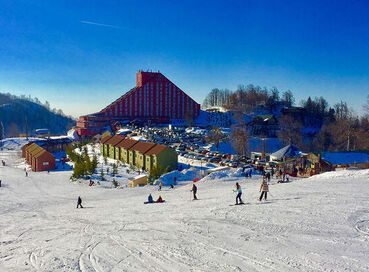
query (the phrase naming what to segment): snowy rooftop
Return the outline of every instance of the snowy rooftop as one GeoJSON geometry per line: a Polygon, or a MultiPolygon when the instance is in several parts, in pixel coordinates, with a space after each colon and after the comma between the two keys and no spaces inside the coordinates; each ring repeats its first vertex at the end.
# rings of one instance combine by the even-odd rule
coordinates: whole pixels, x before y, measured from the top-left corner
{"type": "Polygon", "coordinates": [[[327,152],[322,154],[322,159],[332,164],[338,165],[349,164],[360,163],[364,163],[369,162],[369,155],[365,153],[352,153],[346,152],[348,153],[343,152],[341,153],[331,152],[327,152]]]}

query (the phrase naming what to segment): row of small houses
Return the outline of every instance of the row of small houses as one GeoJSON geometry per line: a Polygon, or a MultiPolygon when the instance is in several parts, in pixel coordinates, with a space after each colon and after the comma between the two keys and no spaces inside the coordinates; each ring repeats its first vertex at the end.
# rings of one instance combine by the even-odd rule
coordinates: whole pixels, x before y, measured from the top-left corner
{"type": "Polygon", "coordinates": [[[168,146],[149,142],[138,141],[119,135],[114,136],[108,135],[104,135],[100,142],[101,153],[103,156],[118,160],[149,172],[154,168],[156,168],[162,171],[167,170],[169,171],[176,170],[178,166],[178,154],[168,146]]]}
{"type": "Polygon", "coordinates": [[[50,138],[43,140],[39,140],[28,143],[22,147],[22,156],[31,167],[32,171],[46,171],[55,169],[56,163],[55,155],[50,154],[57,152],[64,151],[74,142],[70,138],[64,137],[60,137],[58,138],[50,138]]]}
{"type": "Polygon", "coordinates": [[[27,163],[31,166],[32,171],[38,172],[42,171],[46,171],[55,169],[55,158],[51,153],[47,151],[43,148],[35,143],[30,143],[32,144],[27,145],[22,148],[22,156],[26,159],[27,163]]]}

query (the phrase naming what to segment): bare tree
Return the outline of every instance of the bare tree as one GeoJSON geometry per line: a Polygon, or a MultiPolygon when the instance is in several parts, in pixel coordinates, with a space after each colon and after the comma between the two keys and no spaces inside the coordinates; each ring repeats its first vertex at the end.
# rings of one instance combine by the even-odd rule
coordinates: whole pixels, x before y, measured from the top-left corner
{"type": "Polygon", "coordinates": [[[214,127],[214,128],[210,130],[209,135],[207,137],[207,142],[215,144],[216,148],[216,151],[218,151],[219,145],[221,141],[225,138],[225,136],[222,132],[220,128],[216,127],[214,127]]]}
{"type": "Polygon", "coordinates": [[[192,127],[192,124],[194,120],[194,115],[192,110],[191,109],[187,109],[185,112],[185,116],[184,116],[186,120],[189,127],[192,127]]]}
{"type": "Polygon", "coordinates": [[[233,140],[232,144],[237,154],[245,156],[248,153],[249,149],[249,144],[250,134],[249,136],[247,125],[244,125],[246,126],[235,128],[234,127],[232,138],[233,136],[233,140]]]}
{"type": "Polygon", "coordinates": [[[280,128],[278,132],[278,138],[285,144],[295,144],[301,147],[303,145],[302,136],[302,128],[303,128],[302,124],[290,116],[286,115],[283,115],[279,120],[279,124],[280,128]]]}

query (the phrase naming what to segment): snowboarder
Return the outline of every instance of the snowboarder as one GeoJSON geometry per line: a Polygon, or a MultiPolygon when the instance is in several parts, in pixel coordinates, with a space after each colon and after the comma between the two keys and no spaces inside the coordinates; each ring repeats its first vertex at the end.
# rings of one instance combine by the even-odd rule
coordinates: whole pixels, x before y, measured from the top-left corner
{"type": "Polygon", "coordinates": [[[160,181],[159,186],[158,192],[159,191],[161,191],[162,187],[162,181],[160,181]]]}
{"type": "Polygon", "coordinates": [[[234,192],[237,192],[236,201],[236,205],[243,204],[244,204],[241,198],[242,194],[242,190],[241,187],[237,181],[236,186],[236,191],[234,192]],[[239,199],[239,203],[238,201],[239,199]]]}
{"type": "Polygon", "coordinates": [[[79,195],[77,202],[77,209],[80,205],[81,208],[83,208],[82,204],[82,200],[80,196],[79,195]]]}
{"type": "Polygon", "coordinates": [[[152,195],[150,194],[149,193],[148,199],[148,203],[153,203],[154,202],[153,199],[152,195]]]}
{"type": "Polygon", "coordinates": [[[266,180],[264,179],[263,178],[259,192],[261,192],[261,194],[259,200],[260,202],[262,199],[264,195],[264,199],[265,201],[267,200],[268,184],[266,180]]]}
{"type": "Polygon", "coordinates": [[[158,203],[164,202],[164,201],[160,195],[159,198],[155,201],[158,203]]]}
{"type": "Polygon", "coordinates": [[[197,187],[194,183],[191,191],[193,192],[193,199],[196,200],[197,200],[196,194],[197,192],[197,187]]]}

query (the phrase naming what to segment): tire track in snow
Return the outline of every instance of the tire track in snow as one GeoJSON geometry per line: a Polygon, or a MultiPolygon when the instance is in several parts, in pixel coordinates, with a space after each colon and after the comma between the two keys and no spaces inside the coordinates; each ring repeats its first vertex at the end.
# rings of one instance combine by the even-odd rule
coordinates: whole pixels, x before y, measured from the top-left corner
{"type": "Polygon", "coordinates": [[[355,229],[362,234],[367,235],[365,236],[369,236],[369,220],[360,220],[362,221],[358,221],[355,225],[355,229]]]}

